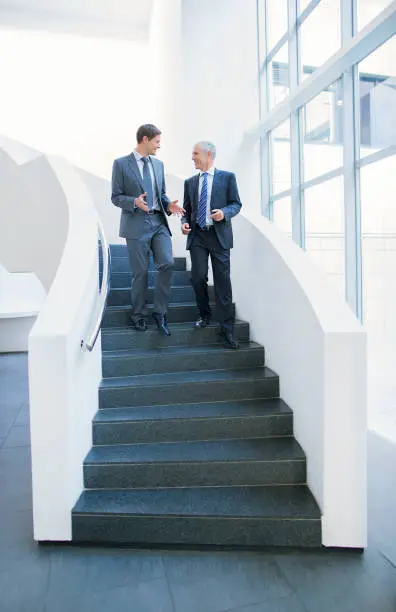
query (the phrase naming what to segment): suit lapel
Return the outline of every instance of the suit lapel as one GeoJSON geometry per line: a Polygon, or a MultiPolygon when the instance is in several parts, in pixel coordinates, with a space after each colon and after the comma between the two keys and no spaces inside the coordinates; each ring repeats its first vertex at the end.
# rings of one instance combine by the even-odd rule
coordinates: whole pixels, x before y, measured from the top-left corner
{"type": "Polygon", "coordinates": [[[193,207],[195,212],[195,216],[197,214],[198,206],[198,201],[199,181],[200,173],[197,174],[197,175],[193,177],[192,184],[193,207]]]}
{"type": "Polygon", "coordinates": [[[161,198],[160,196],[159,183],[157,171],[157,164],[153,162],[152,158],[150,156],[150,163],[151,161],[154,176],[154,180],[157,193],[158,203],[159,201],[160,206],[162,206],[161,198]]]}
{"type": "Polygon", "coordinates": [[[221,173],[215,168],[213,179],[210,204],[210,209],[212,210],[216,208],[217,207],[212,204],[215,202],[216,194],[217,189],[218,189],[221,178],[220,177],[221,173]]]}
{"type": "Polygon", "coordinates": [[[144,191],[143,183],[142,179],[137,163],[135,156],[132,152],[129,158],[129,163],[132,170],[138,183],[142,190],[142,194],[144,191]]]}

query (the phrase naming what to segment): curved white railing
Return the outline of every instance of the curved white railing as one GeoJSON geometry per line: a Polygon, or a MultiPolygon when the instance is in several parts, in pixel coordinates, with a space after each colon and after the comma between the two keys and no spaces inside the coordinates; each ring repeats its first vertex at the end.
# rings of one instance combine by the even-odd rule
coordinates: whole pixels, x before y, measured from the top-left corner
{"type": "Polygon", "coordinates": [[[34,272],[48,293],[29,337],[29,389],[34,525],[34,538],[40,540],[71,540],[71,510],[83,487],[83,461],[92,443],[91,436],[92,418],[98,407],[98,386],[101,375],[101,347],[99,329],[109,285],[109,249],[92,199],[77,171],[61,158],[43,155],[8,139],[0,138],[0,164],[1,168],[0,197],[1,214],[0,235],[0,259],[10,272],[34,272]],[[98,299],[98,223],[100,228],[104,259],[102,290],[98,299]]]}
{"type": "Polygon", "coordinates": [[[99,333],[108,296],[110,290],[111,276],[111,257],[110,248],[106,239],[105,233],[101,222],[98,217],[98,227],[102,253],[103,271],[101,289],[97,304],[95,316],[85,337],[86,339],[81,339],[81,348],[84,350],[92,351],[99,333]]]}
{"type": "Polygon", "coordinates": [[[308,483],[322,511],[322,541],[325,546],[361,548],[366,546],[366,334],[349,307],[333,290],[325,276],[310,260],[309,255],[259,213],[243,212],[233,221],[235,245],[232,254],[232,276],[233,292],[239,318],[249,321],[252,339],[264,345],[266,353],[266,364],[277,372],[280,378],[280,394],[293,410],[295,436],[302,446],[307,456],[307,477],[308,483]]]}

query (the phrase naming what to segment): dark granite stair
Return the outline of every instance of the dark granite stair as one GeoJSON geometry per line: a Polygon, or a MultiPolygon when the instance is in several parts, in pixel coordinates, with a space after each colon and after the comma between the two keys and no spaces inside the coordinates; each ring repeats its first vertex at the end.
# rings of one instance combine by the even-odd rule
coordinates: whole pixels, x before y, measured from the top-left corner
{"type": "MultiPolygon", "coordinates": [[[[193,329],[197,311],[185,259],[177,258],[172,278],[172,302],[167,313],[172,333],[170,338],[161,337],[152,323],[146,332],[137,332],[129,326],[130,272],[125,245],[112,245],[112,291],[102,325],[102,348],[103,378],[99,390],[99,410],[93,421],[93,446],[84,462],[84,489],[72,512],[73,541],[81,542],[126,543],[142,546],[165,545],[268,546],[321,546],[321,520],[320,511],[306,484],[306,459],[303,450],[293,436],[293,412],[279,397],[279,377],[265,365],[264,347],[250,341],[248,323],[236,321],[235,332],[242,344],[238,352],[226,348],[219,342],[215,322],[203,330],[193,329]]],[[[148,284],[153,287],[157,273],[151,261],[148,284]]],[[[148,299],[154,295],[151,287],[148,299]]]]}
{"type": "Polygon", "coordinates": [[[291,486],[241,487],[209,487],[131,490],[87,490],[81,496],[73,510],[73,539],[80,542],[125,543],[141,546],[170,545],[254,547],[273,546],[291,546],[318,547],[321,542],[320,511],[306,485],[291,486]]]}

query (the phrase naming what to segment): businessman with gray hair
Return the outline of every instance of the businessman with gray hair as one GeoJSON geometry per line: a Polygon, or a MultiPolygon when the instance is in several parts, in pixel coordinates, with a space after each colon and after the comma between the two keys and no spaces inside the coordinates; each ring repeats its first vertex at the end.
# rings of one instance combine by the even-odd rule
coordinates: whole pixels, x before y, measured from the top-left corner
{"type": "Polygon", "coordinates": [[[199,173],[186,180],[184,186],[184,215],[182,219],[182,233],[187,236],[187,248],[190,252],[192,266],[191,273],[200,317],[195,324],[196,329],[204,328],[209,324],[212,315],[208,296],[208,260],[210,255],[212,265],[217,316],[220,327],[220,334],[226,346],[237,350],[239,345],[233,334],[234,316],[230,275],[230,250],[233,245],[231,218],[239,213],[242,205],[239,197],[236,178],[233,173],[215,168],[216,147],[210,142],[202,141],[193,146],[192,159],[199,173]]]}

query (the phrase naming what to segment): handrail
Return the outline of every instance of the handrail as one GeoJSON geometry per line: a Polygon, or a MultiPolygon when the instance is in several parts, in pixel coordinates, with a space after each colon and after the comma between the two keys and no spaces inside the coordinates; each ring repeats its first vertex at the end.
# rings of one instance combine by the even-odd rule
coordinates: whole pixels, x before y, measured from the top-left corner
{"type": "Polygon", "coordinates": [[[105,307],[110,288],[110,277],[111,255],[109,246],[106,239],[101,221],[98,218],[98,229],[100,237],[101,246],[103,257],[102,277],[101,288],[97,305],[97,314],[93,328],[90,334],[87,333],[88,339],[81,339],[81,349],[84,351],[92,351],[99,333],[105,307]]]}

